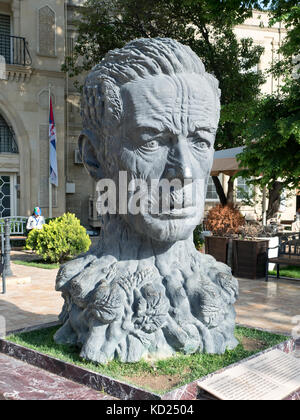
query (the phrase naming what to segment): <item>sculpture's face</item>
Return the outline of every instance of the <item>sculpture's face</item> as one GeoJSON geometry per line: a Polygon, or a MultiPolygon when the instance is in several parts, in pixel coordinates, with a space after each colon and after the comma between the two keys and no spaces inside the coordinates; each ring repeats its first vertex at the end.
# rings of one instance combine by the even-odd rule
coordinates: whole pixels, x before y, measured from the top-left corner
{"type": "MultiPolygon", "coordinates": [[[[176,204],[177,194],[169,193],[170,209],[159,214],[147,213],[129,214],[122,216],[137,231],[156,240],[164,242],[173,242],[188,238],[202,218],[205,198],[206,185],[213,159],[215,134],[218,122],[217,101],[216,93],[204,77],[194,74],[180,74],[173,77],[163,75],[150,77],[145,80],[128,83],[122,87],[121,91],[124,113],[121,129],[120,170],[128,172],[128,180],[135,179],[143,179],[150,187],[152,179],[160,181],[164,179],[171,181],[177,180],[189,186],[181,189],[180,201],[184,196],[184,203],[181,209],[176,204]]],[[[153,197],[150,192],[149,202],[157,201],[162,202],[166,199],[161,193],[159,197],[153,197]]]]}

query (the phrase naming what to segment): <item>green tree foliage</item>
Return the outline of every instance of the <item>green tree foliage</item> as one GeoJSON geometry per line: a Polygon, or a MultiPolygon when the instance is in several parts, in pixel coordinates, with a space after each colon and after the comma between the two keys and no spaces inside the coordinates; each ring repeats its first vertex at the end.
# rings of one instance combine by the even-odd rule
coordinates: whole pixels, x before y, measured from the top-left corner
{"type": "Polygon", "coordinates": [[[278,210],[280,202],[279,198],[283,189],[292,189],[297,188],[299,184],[300,168],[300,129],[299,106],[297,111],[294,107],[294,102],[291,97],[286,97],[280,94],[267,96],[262,99],[255,112],[253,112],[252,117],[245,132],[246,148],[239,158],[242,167],[247,168],[243,170],[238,174],[247,178],[251,178],[251,182],[258,185],[262,188],[266,186],[269,191],[269,207],[267,213],[268,218],[273,217],[278,210]]]}
{"type": "Polygon", "coordinates": [[[280,47],[279,52],[283,55],[280,59],[273,70],[274,71],[281,75],[288,70],[290,74],[293,69],[295,62],[294,60],[300,52],[300,5],[299,0],[272,0],[271,2],[266,0],[264,4],[268,4],[271,15],[270,24],[278,23],[285,27],[288,31],[283,43],[280,47]]]}
{"type": "Polygon", "coordinates": [[[300,165],[300,72],[296,62],[300,62],[300,6],[298,1],[292,0],[274,0],[269,4],[271,16],[270,25],[279,22],[283,23],[287,30],[287,35],[279,50],[280,58],[269,71],[276,77],[281,77],[282,83],[281,88],[276,92],[261,99],[256,108],[253,110],[244,134],[247,147],[239,157],[241,165],[245,168],[239,175],[246,177],[252,177],[254,182],[262,187],[266,186],[269,191],[269,206],[267,212],[267,217],[273,217],[278,210],[280,202],[280,195],[284,189],[289,190],[299,187],[300,165]]]}
{"type": "Polygon", "coordinates": [[[90,238],[88,236],[84,227],[80,225],[80,221],[76,218],[74,214],[68,213],[60,217],[49,221],[49,223],[44,225],[41,230],[35,229],[29,233],[26,243],[26,248],[29,249],[35,250],[37,254],[41,255],[45,261],[48,261],[54,263],[63,262],[70,258],[88,250],[91,244],[90,238]]]}
{"type": "MultiPolygon", "coordinates": [[[[261,73],[253,70],[257,65],[263,51],[262,47],[254,44],[252,39],[242,39],[239,43],[233,31],[233,27],[244,22],[246,18],[251,16],[253,7],[259,7],[259,1],[250,0],[103,0],[86,0],[85,4],[80,13],[80,17],[77,21],[78,36],[73,55],[67,58],[64,67],[71,77],[79,74],[90,69],[102,59],[109,50],[122,47],[130,40],[141,37],[170,37],[190,46],[202,60],[208,72],[213,73],[219,81],[222,93],[221,100],[222,105],[220,123],[215,146],[217,150],[240,146],[243,142],[241,134],[248,117],[249,111],[254,105],[264,79],[261,73]]],[[[221,201],[226,205],[227,199],[217,177],[213,177],[221,201]]],[[[229,179],[229,191],[233,191],[233,180],[229,179]]]]}
{"type": "Polygon", "coordinates": [[[213,73],[220,82],[222,109],[220,127],[217,135],[216,148],[222,149],[241,145],[241,130],[247,117],[247,111],[260,91],[260,86],[264,79],[262,74],[252,70],[258,63],[264,48],[253,44],[252,39],[244,39],[238,42],[233,31],[233,26],[241,23],[252,14],[250,7],[257,2],[230,0],[225,1],[214,0],[87,0],[81,11],[81,18],[77,21],[78,37],[72,57],[67,57],[64,69],[68,71],[71,77],[88,70],[102,59],[109,50],[121,47],[134,38],[145,37],[170,37],[190,46],[203,61],[208,72],[213,73]]]}

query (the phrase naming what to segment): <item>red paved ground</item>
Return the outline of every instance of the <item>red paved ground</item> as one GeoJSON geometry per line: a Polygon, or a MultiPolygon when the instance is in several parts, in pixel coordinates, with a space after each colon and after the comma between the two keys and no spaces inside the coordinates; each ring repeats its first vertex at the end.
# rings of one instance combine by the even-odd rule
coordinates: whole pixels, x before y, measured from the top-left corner
{"type": "Polygon", "coordinates": [[[45,371],[0,353],[0,400],[113,400],[114,398],[103,393],[95,391],[89,388],[45,371]]]}

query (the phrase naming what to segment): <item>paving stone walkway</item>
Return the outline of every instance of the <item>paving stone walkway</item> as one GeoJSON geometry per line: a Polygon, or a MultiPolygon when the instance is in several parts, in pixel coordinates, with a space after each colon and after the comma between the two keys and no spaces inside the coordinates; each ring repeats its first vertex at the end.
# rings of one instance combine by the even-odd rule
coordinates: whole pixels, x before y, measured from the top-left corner
{"type": "Polygon", "coordinates": [[[7,293],[4,295],[0,294],[0,315],[5,317],[7,331],[12,331],[37,325],[54,322],[58,320],[58,315],[62,307],[63,303],[60,293],[55,291],[55,281],[58,270],[54,269],[49,270],[13,264],[12,262],[11,266],[14,275],[18,277],[31,277],[31,284],[18,284],[13,283],[10,286],[9,279],[7,285],[7,293]]]}
{"type": "MultiPolygon", "coordinates": [[[[6,331],[14,331],[39,325],[55,322],[64,302],[59,293],[55,291],[55,280],[58,270],[49,270],[25,266],[17,265],[12,262],[12,272],[17,277],[31,277],[31,284],[17,284],[8,282],[6,295],[0,295],[0,322],[5,318],[6,326],[6,331]]],[[[240,291],[240,296],[236,305],[237,317],[237,323],[248,326],[259,328],[290,335],[294,325],[292,321],[295,316],[300,315],[300,283],[272,280],[267,283],[262,280],[255,280],[239,279],[240,291]]],[[[40,369],[0,353],[0,400],[89,400],[110,400],[114,398],[40,369]]],[[[21,258],[29,260],[35,257],[29,254],[14,253],[13,258],[21,258]]]]}
{"type": "Polygon", "coordinates": [[[288,335],[292,335],[292,330],[295,326],[296,316],[298,319],[297,324],[299,324],[300,314],[300,279],[295,281],[279,280],[273,279],[268,282],[261,280],[255,280],[239,279],[240,292],[240,296],[235,307],[237,312],[237,323],[255,328],[259,328],[288,335]]]}
{"type": "MultiPolygon", "coordinates": [[[[238,323],[246,326],[255,327],[290,335],[293,327],[292,321],[295,316],[300,316],[300,282],[293,282],[272,280],[267,283],[262,280],[255,280],[239,279],[240,291],[240,296],[236,304],[237,318],[238,323]]],[[[0,314],[6,318],[6,331],[11,331],[57,321],[63,302],[60,294],[54,290],[57,270],[49,270],[12,264],[13,273],[17,276],[30,276],[32,280],[30,284],[14,285],[7,285],[7,295],[0,295],[0,314]]]]}

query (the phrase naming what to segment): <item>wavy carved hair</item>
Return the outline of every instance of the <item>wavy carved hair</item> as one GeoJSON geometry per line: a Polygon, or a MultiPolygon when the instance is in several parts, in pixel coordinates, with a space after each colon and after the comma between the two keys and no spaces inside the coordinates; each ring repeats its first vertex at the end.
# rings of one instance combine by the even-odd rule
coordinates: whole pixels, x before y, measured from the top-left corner
{"type": "Polygon", "coordinates": [[[81,113],[84,127],[92,132],[97,133],[97,144],[93,147],[102,149],[99,159],[103,161],[107,156],[108,145],[114,138],[114,132],[121,122],[123,111],[123,107],[120,89],[125,83],[157,75],[162,75],[174,76],[179,73],[196,73],[205,78],[215,93],[217,106],[216,113],[220,114],[220,92],[217,79],[206,71],[200,58],[189,47],[169,38],[153,38],[145,39],[141,38],[128,43],[123,48],[110,51],[100,63],[94,67],[87,77],[83,88],[81,113]]]}

